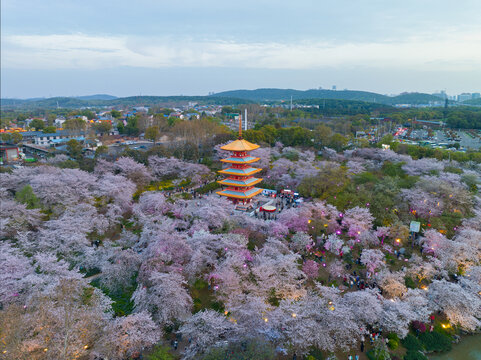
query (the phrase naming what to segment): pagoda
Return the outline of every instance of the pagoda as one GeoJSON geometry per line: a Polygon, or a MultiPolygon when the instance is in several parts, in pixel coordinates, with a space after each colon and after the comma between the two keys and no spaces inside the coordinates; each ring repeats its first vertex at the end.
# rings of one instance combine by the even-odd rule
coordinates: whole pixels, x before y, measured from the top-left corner
{"type": "Polygon", "coordinates": [[[263,169],[253,167],[250,165],[260,160],[260,158],[249,155],[250,151],[257,149],[259,145],[248,142],[242,138],[242,118],[239,114],[239,139],[221,147],[221,149],[232,152],[231,156],[225,159],[221,159],[221,161],[230,165],[229,167],[218,172],[228,176],[224,179],[217,182],[228,187],[219,192],[218,190],[217,194],[228,197],[235,204],[248,205],[253,197],[264,191],[254,186],[263,180],[252,176],[263,169]]]}

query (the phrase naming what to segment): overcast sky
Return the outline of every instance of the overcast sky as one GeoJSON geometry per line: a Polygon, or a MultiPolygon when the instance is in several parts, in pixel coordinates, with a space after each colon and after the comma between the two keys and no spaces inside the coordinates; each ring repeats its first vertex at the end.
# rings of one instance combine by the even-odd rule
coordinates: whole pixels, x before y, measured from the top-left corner
{"type": "Polygon", "coordinates": [[[119,96],[140,95],[204,95],[212,91],[269,87],[305,89],[322,87],[327,88],[366,90],[389,94],[411,91],[432,92],[443,89],[450,94],[481,91],[481,0],[475,0],[298,0],[294,1],[266,0],[171,0],[81,0],[1,0],[1,97],[72,96],[103,93],[119,96]]]}

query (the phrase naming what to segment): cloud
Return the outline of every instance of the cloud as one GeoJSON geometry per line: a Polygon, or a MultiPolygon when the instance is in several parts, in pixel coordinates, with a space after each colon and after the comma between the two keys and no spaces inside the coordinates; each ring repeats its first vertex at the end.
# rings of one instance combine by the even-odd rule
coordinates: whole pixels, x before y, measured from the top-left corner
{"type": "Polygon", "coordinates": [[[280,69],[312,69],[363,66],[373,68],[431,70],[461,70],[465,71],[478,70],[481,63],[481,31],[474,32],[441,34],[436,38],[417,36],[398,42],[335,43],[327,42],[305,41],[288,43],[276,42],[261,42],[257,43],[203,40],[198,42],[188,38],[155,38],[120,36],[98,36],[83,34],[22,35],[3,35],[2,64],[4,68],[17,69],[99,69],[119,67],[161,68],[178,67],[214,67],[280,69]]]}

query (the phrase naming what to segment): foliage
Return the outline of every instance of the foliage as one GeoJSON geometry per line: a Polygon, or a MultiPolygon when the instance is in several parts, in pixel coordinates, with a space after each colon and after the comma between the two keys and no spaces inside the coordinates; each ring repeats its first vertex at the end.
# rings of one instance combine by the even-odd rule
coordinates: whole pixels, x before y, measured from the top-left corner
{"type": "Polygon", "coordinates": [[[175,360],[176,358],[174,355],[170,353],[170,349],[166,346],[159,344],[154,349],[150,354],[146,356],[146,360],[175,360]]]}
{"type": "Polygon", "coordinates": [[[15,199],[19,202],[24,204],[27,205],[27,209],[31,209],[40,207],[40,202],[39,200],[33,191],[32,187],[29,185],[25,185],[20,191],[16,192],[15,197],[15,199]]]}
{"type": "Polygon", "coordinates": [[[450,351],[452,348],[452,342],[450,337],[437,331],[431,332],[425,332],[419,335],[419,339],[423,345],[427,352],[432,352],[430,351],[443,352],[450,351]]]}

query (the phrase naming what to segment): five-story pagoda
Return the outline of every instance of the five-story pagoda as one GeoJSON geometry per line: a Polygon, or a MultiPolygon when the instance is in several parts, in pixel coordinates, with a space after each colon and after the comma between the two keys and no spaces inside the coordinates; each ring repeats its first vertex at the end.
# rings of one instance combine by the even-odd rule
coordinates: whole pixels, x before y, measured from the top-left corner
{"type": "Polygon", "coordinates": [[[233,153],[230,157],[220,161],[231,165],[227,168],[218,172],[229,177],[217,182],[228,187],[216,193],[220,195],[228,197],[235,204],[241,204],[245,205],[249,203],[253,197],[262,192],[262,189],[253,187],[263,179],[254,177],[253,175],[263,170],[250,166],[261,158],[250,156],[248,152],[257,149],[260,145],[250,143],[242,138],[242,122],[241,115],[239,115],[239,138],[230,143],[220,148],[233,153]]]}

